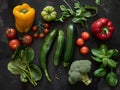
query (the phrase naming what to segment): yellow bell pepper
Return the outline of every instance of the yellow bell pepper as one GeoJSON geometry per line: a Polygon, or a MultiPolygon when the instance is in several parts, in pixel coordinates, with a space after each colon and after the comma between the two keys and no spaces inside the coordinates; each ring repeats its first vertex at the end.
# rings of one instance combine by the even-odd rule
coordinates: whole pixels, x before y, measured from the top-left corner
{"type": "Polygon", "coordinates": [[[15,25],[18,31],[22,33],[25,32],[25,33],[29,31],[34,21],[35,15],[35,9],[30,7],[27,3],[23,3],[22,5],[18,5],[14,7],[13,12],[13,14],[15,18],[15,25]]]}

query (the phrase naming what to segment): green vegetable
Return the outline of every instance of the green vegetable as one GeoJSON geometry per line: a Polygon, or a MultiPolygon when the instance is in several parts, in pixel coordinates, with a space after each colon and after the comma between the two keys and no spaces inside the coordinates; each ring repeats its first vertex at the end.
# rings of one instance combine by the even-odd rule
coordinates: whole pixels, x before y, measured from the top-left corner
{"type": "Polygon", "coordinates": [[[106,80],[111,87],[115,87],[117,85],[118,81],[116,74],[113,72],[112,72],[108,73],[108,75],[106,76],[106,80]]]}
{"type": "Polygon", "coordinates": [[[69,83],[73,85],[74,84],[75,84],[80,81],[82,81],[85,85],[89,85],[91,82],[91,81],[88,76],[87,74],[90,72],[92,63],[88,60],[77,60],[73,62],[72,63],[70,67],[70,69],[68,73],[69,77],[68,78],[69,83]]]}
{"type": "Polygon", "coordinates": [[[58,30],[56,29],[53,30],[53,31],[46,36],[43,42],[40,50],[40,54],[39,59],[41,66],[44,71],[46,78],[47,76],[48,81],[52,81],[51,80],[48,74],[47,65],[47,56],[51,47],[53,42],[57,35],[58,30]]]}
{"type": "Polygon", "coordinates": [[[104,77],[106,74],[107,73],[105,69],[104,68],[100,68],[96,70],[95,69],[94,76],[99,77],[104,77]]]}
{"type": "Polygon", "coordinates": [[[77,33],[76,35],[77,31],[77,30],[75,26],[76,25],[70,24],[69,24],[67,28],[66,42],[66,46],[64,56],[64,62],[63,63],[64,67],[70,66],[68,65],[73,61],[72,58],[73,60],[74,51],[75,41],[77,33]]]}
{"type": "Polygon", "coordinates": [[[118,50],[116,49],[108,49],[107,45],[103,44],[101,44],[99,48],[95,48],[91,49],[92,55],[94,56],[91,56],[93,60],[101,64],[97,70],[95,70],[93,74],[95,75],[93,76],[100,77],[106,77],[106,80],[109,85],[114,87],[114,85],[115,87],[118,81],[117,77],[113,71],[112,70],[116,68],[117,66],[117,62],[112,59],[118,56],[118,50]],[[109,69],[113,72],[108,73],[107,71],[109,70],[109,69]]]}
{"type": "Polygon", "coordinates": [[[46,6],[45,8],[44,6],[42,13],[41,11],[41,15],[44,20],[50,22],[48,21],[52,21],[56,19],[57,17],[57,13],[54,8],[53,6],[46,6]]]}
{"type": "Polygon", "coordinates": [[[95,0],[96,5],[100,5],[101,1],[102,0],[95,0]]]}
{"type": "Polygon", "coordinates": [[[64,20],[70,17],[73,17],[72,20],[73,23],[79,23],[83,26],[86,26],[86,23],[87,19],[95,15],[96,15],[97,11],[97,7],[94,7],[87,5],[82,6],[79,1],[75,1],[74,4],[74,8],[71,7],[68,2],[65,1],[67,0],[63,0],[68,7],[67,7],[64,5],[60,5],[61,15],[57,20],[58,21],[64,22],[64,20]]]}
{"type": "Polygon", "coordinates": [[[36,81],[40,80],[42,78],[42,74],[40,69],[36,64],[32,64],[32,62],[34,58],[34,50],[30,47],[25,48],[21,47],[18,47],[12,56],[12,60],[8,63],[8,70],[13,74],[19,74],[20,76],[20,78],[22,82],[28,82],[28,80],[35,86],[37,85],[36,81]]]}
{"type": "Polygon", "coordinates": [[[62,53],[64,45],[64,32],[61,30],[59,30],[58,34],[57,43],[54,55],[54,65],[57,66],[59,65],[62,53]]]}

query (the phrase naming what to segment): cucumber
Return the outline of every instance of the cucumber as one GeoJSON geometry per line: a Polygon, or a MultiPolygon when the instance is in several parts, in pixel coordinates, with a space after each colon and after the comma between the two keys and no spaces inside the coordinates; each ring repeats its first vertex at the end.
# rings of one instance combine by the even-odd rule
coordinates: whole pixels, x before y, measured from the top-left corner
{"type": "Polygon", "coordinates": [[[64,55],[64,59],[63,66],[65,67],[69,66],[69,65],[73,60],[72,61],[73,58],[74,50],[76,37],[77,33],[77,29],[74,24],[69,24],[67,28],[66,42],[66,46],[64,55]]]}
{"type": "Polygon", "coordinates": [[[64,32],[61,30],[59,30],[58,34],[56,47],[54,55],[54,65],[57,66],[59,65],[62,53],[64,45],[64,32]]]}

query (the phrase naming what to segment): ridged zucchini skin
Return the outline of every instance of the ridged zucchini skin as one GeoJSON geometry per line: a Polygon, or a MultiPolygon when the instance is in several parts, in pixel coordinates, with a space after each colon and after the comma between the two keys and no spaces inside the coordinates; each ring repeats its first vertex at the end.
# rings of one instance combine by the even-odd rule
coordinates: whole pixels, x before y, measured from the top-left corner
{"type": "Polygon", "coordinates": [[[58,33],[57,42],[54,55],[54,65],[57,66],[59,65],[62,53],[64,45],[64,34],[63,30],[59,30],[58,33]]]}
{"type": "Polygon", "coordinates": [[[64,67],[70,66],[69,65],[73,60],[72,61],[74,53],[75,42],[77,33],[77,29],[74,24],[69,24],[67,28],[66,40],[66,44],[64,56],[64,62],[63,63],[64,67]]]}
{"type": "Polygon", "coordinates": [[[39,60],[41,67],[44,71],[45,73],[46,78],[47,76],[48,81],[52,81],[51,80],[48,73],[47,66],[47,56],[52,45],[52,44],[57,36],[58,35],[58,31],[59,30],[55,29],[53,31],[46,36],[41,46],[40,53],[39,60]]]}

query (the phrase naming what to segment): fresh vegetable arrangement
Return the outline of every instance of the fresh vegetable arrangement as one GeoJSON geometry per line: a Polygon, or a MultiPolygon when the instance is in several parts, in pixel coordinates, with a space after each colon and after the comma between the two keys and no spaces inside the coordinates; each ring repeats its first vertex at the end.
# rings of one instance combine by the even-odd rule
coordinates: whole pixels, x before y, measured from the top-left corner
{"type": "Polygon", "coordinates": [[[40,13],[43,22],[41,22],[40,19],[38,24],[34,24],[35,14],[35,9],[30,7],[31,6],[26,3],[24,3],[13,8],[13,14],[15,21],[15,25],[16,29],[12,28],[8,28],[5,32],[5,34],[8,39],[8,44],[11,49],[15,51],[14,52],[9,63],[8,64],[8,69],[12,74],[16,74],[20,76],[20,80],[23,82],[27,82],[29,81],[33,86],[37,86],[37,81],[41,80],[44,75],[50,83],[52,79],[50,75],[49,66],[49,62],[53,62],[53,65],[58,66],[59,66],[61,61],[63,62],[63,67],[67,67],[70,69],[69,70],[65,68],[67,70],[68,74],[68,81],[70,85],[73,85],[79,82],[83,82],[86,86],[89,86],[92,82],[92,81],[89,77],[89,73],[91,73],[92,65],[94,65],[91,61],[86,59],[85,60],[80,59],[74,60],[74,58],[76,58],[74,54],[76,46],[79,47],[79,51],[82,56],[88,56],[88,53],[92,55],[91,57],[92,59],[93,60],[99,64],[98,68],[94,71],[92,75],[95,77],[101,78],[105,78],[107,83],[112,87],[114,87],[119,83],[118,78],[114,70],[117,68],[118,63],[115,58],[118,56],[118,50],[116,49],[109,49],[107,45],[103,44],[101,44],[99,48],[92,48],[88,46],[90,45],[86,45],[86,41],[87,43],[91,37],[90,32],[92,32],[94,36],[100,40],[102,40],[107,41],[112,35],[114,31],[115,26],[114,28],[112,21],[111,21],[107,18],[102,18],[102,17],[92,23],[91,27],[89,31],[83,31],[80,33],[77,32],[78,28],[77,25],[80,25],[88,27],[87,22],[88,18],[90,18],[96,15],[98,11],[98,10],[97,6],[100,4],[101,0],[95,0],[96,6],[82,5],[79,1],[75,0],[73,2],[73,7],[65,0],[62,1],[67,5],[63,5],[63,4],[59,6],[61,11],[59,14],[56,9],[56,8],[50,5],[45,6],[40,13]],[[34,58],[36,53],[32,47],[33,40],[35,40],[39,37],[42,42],[40,46],[39,53],[39,62],[40,68],[38,65],[34,64],[33,63],[34,58]],[[67,24],[66,29],[64,30],[60,29],[55,26],[54,27],[56,28],[50,27],[52,21],[54,23],[60,21],[60,23],[64,22],[67,18],[71,18],[70,24],[67,24]],[[53,58],[49,58],[49,54],[51,53],[51,49],[54,49],[53,58]],[[17,35],[17,33],[20,33],[21,36],[17,35]],[[55,48],[53,48],[54,44],[55,42],[55,48]],[[44,73],[42,75],[42,69],[44,73]],[[49,59],[54,59],[50,61],[49,59]],[[79,35],[78,39],[77,35],[79,35]]]}
{"type": "Polygon", "coordinates": [[[26,47],[28,48],[23,47],[19,46],[21,47],[18,47],[15,51],[12,56],[12,60],[8,63],[8,70],[13,74],[21,75],[20,76],[20,80],[23,82],[28,82],[29,79],[30,83],[34,85],[35,87],[37,84],[36,80],[37,81],[40,80],[42,78],[42,74],[40,69],[37,65],[32,63],[34,58],[34,54],[35,54],[33,49],[30,47],[26,47]]]}
{"type": "Polygon", "coordinates": [[[116,58],[118,55],[118,50],[116,49],[108,49],[108,47],[106,45],[102,44],[99,48],[95,48],[91,49],[92,55],[93,53],[92,59],[97,62],[101,64],[98,69],[94,71],[94,76],[99,77],[106,77],[106,80],[109,85],[113,87],[117,85],[118,81],[117,75],[114,73],[114,70],[117,66],[117,62],[113,59],[116,58]],[[106,70],[109,68],[109,71],[106,70]]]}

